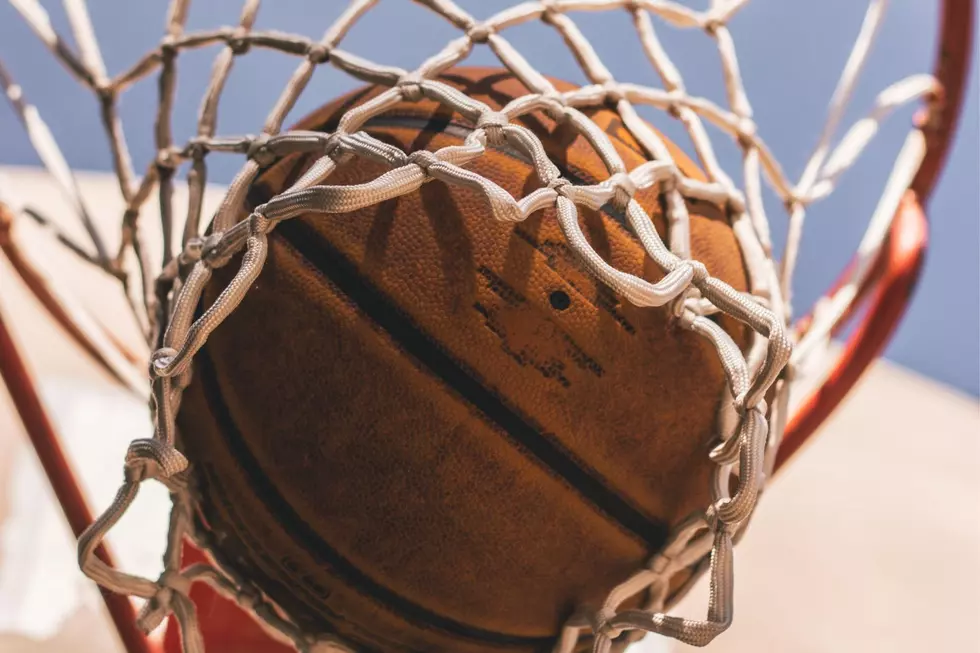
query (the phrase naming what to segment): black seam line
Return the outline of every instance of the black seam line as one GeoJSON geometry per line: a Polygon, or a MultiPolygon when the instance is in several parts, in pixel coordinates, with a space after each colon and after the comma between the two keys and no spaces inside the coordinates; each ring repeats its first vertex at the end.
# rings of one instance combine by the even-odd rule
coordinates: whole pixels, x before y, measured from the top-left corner
{"type": "MultiPolygon", "coordinates": [[[[327,610],[320,609],[316,603],[322,599],[302,584],[296,584],[274,578],[270,574],[259,571],[268,580],[281,586],[287,583],[296,591],[301,592],[307,597],[305,601],[307,608],[319,613],[325,620],[333,620],[329,634],[334,634],[340,636],[343,628],[355,631],[363,638],[360,634],[361,626],[353,624],[343,615],[327,610]]],[[[207,492],[218,495],[226,505],[219,510],[228,514],[231,502],[223,486],[213,474],[206,469],[199,470],[208,485],[207,492]]],[[[248,530],[244,524],[234,524],[238,517],[226,517],[234,523],[230,526],[233,533],[241,540],[243,529],[248,530]]],[[[379,649],[364,645],[362,638],[358,643],[357,653],[386,653],[379,649]]],[[[211,395],[220,396],[220,393],[210,388],[205,393],[208,408],[212,410],[211,395]]],[[[241,573],[242,569],[224,559],[220,564],[241,573]]],[[[213,376],[208,380],[214,384],[213,371],[210,360],[208,359],[209,373],[213,376]]],[[[397,642],[384,641],[385,646],[390,647],[397,645],[397,642]]],[[[265,564],[278,564],[273,560],[264,560],[265,564]]],[[[243,547],[251,549],[251,545],[243,543],[243,547]]]]}
{"type": "Polygon", "coordinates": [[[554,637],[531,637],[505,634],[462,623],[431,611],[403,597],[373,580],[322,539],[294,509],[265,474],[241,433],[221,396],[212,362],[206,348],[202,348],[196,357],[197,368],[209,406],[220,426],[220,433],[235,455],[258,497],[286,530],[294,538],[310,553],[330,566],[335,573],[356,589],[378,602],[401,618],[408,619],[417,627],[439,629],[449,634],[478,642],[502,645],[539,646],[552,642],[554,637]]]}
{"type": "Polygon", "coordinates": [[[330,243],[299,218],[281,223],[275,230],[290,246],[336,286],[358,309],[388,334],[399,346],[506,434],[511,441],[534,455],[542,464],[560,477],[598,510],[654,551],[659,550],[666,541],[667,530],[664,524],[650,520],[628,501],[606,485],[595,470],[585,470],[585,464],[563,446],[553,434],[548,433],[527,416],[522,414],[502,397],[488,388],[477,372],[446,352],[384,294],[362,275],[355,265],[330,243]]]}

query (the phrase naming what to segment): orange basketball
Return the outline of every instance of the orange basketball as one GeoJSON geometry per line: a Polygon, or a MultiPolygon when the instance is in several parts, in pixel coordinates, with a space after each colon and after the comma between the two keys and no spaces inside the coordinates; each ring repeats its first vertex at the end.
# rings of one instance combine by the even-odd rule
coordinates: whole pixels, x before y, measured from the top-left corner
{"type": "MultiPolygon", "coordinates": [[[[711,343],[673,325],[667,309],[634,307],[592,278],[566,244],[551,208],[513,225],[492,220],[479,193],[433,180],[414,193],[347,214],[309,215],[282,222],[270,235],[268,261],[255,284],[194,360],[194,375],[179,409],[180,444],[193,464],[194,495],[217,557],[250,578],[309,633],[333,633],[367,651],[480,653],[549,651],[565,620],[579,605],[595,605],[660,549],[671,526],[710,502],[710,449],[726,381],[711,343]]],[[[474,126],[434,102],[404,102],[362,128],[371,135],[408,152],[459,144],[474,126]]],[[[743,291],[749,282],[727,217],[711,205],[690,201],[693,256],[714,276],[743,291]]],[[[662,277],[616,210],[580,209],[580,221],[591,246],[615,268],[652,280],[662,277]]],[[[537,134],[564,177],[577,184],[594,184],[609,174],[584,137],[540,113],[519,121],[537,134]]],[[[503,70],[467,68],[452,71],[441,80],[497,109],[528,90],[503,70]]],[[[528,162],[512,150],[490,149],[468,167],[520,198],[541,185],[528,162]]],[[[289,187],[316,158],[295,154],[266,169],[248,195],[253,207],[289,187]]],[[[630,169],[647,157],[612,109],[587,112],[608,135],[630,169]]],[[[344,96],[300,122],[301,129],[332,131],[345,111],[380,92],[372,87],[344,96]]],[[[354,157],[327,179],[330,185],[361,184],[388,171],[382,164],[354,157]]],[[[666,241],[668,232],[656,188],[636,195],[666,241]]],[[[237,260],[216,271],[202,301],[211,304],[237,268],[237,260]]],[[[744,351],[749,332],[730,319],[720,321],[744,351]]],[[[695,165],[672,145],[672,154],[686,175],[700,177],[695,165]]]]}

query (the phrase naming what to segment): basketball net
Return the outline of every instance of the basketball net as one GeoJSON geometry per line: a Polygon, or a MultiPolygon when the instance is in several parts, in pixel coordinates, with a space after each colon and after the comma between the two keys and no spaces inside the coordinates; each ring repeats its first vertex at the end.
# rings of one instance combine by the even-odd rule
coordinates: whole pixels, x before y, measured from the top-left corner
{"type": "Polygon", "coordinates": [[[2,67],[0,80],[46,167],[68,195],[87,234],[87,243],[49,229],[70,251],[120,281],[148,343],[147,353],[124,351],[83,307],[45,278],[44,265],[16,242],[16,220],[45,221],[7,187],[0,196],[9,210],[2,226],[4,252],[56,318],[117,378],[142,392],[147,362],[152,390],[153,438],[133,441],[126,456],[124,481],[114,501],[79,538],[79,561],[84,572],[108,591],[145,599],[137,624],[147,633],[172,614],[179,621],[185,651],[199,653],[204,647],[189,587],[204,581],[236,601],[299,651],[354,650],[343,642],[303,632],[253,584],[221,561],[194,519],[184,456],[175,447],[175,419],[195,354],[244,297],[266,262],[269,234],[280,222],[302,215],[349,212],[415,191],[432,179],[481,192],[491,219],[513,223],[553,206],[568,244],[592,274],[632,304],[672,311],[679,325],[703,337],[716,351],[728,383],[713,460],[712,502],[673,530],[666,546],[625,582],[611,589],[603,605],[571,616],[553,650],[570,653],[583,632],[592,631],[595,653],[606,653],[625,630],[649,631],[705,646],[732,623],[733,542],[741,535],[776,464],[788,421],[791,452],[836,403],[887,337],[905,305],[887,293],[907,291],[917,274],[924,238],[903,242],[899,235],[921,231],[922,204],[933,184],[955,122],[969,41],[970,2],[946,2],[942,44],[947,48],[935,75],[913,75],[882,90],[869,113],[838,137],[841,121],[883,17],[886,1],[872,0],[833,97],[825,126],[800,180],[787,178],[753,120],[728,23],[748,2],[715,0],[702,12],[665,0],[553,0],[519,3],[481,21],[448,0],[415,0],[460,30],[458,36],[412,71],[353,54],[342,47],[348,31],[378,4],[377,0],[354,0],[319,39],[253,29],[260,2],[246,0],[237,27],[185,31],[189,0],[172,1],[162,42],[117,77],[108,76],[83,0],[64,1],[77,48],[56,34],[44,10],[35,0],[10,0],[40,39],[99,102],[121,194],[126,204],[117,251],[108,250],[64,159],[38,113],[2,67]],[[829,195],[893,109],[918,100],[926,107],[902,147],[852,265],[811,315],[794,323],[790,293],[808,207],[829,195]],[[153,479],[170,489],[173,505],[163,574],[156,580],[115,569],[95,552],[113,526],[132,505],[143,482],[153,479]],[[257,47],[297,56],[298,64],[257,136],[218,136],[215,129],[223,88],[236,59],[257,47]],[[366,134],[360,127],[399,103],[424,98],[444,104],[474,126],[462,145],[408,153],[366,134]],[[283,131],[283,123],[318,67],[326,64],[386,91],[344,114],[335,132],[283,131]],[[662,88],[616,81],[569,13],[585,11],[627,11],[662,88]],[[713,203],[729,217],[746,263],[751,293],[736,292],[692,259],[687,199],[713,203]],[[578,210],[611,204],[621,209],[648,256],[666,275],[654,283],[613,268],[590,246],[579,225],[578,210]],[[845,371],[830,377],[831,394],[805,402],[803,414],[787,414],[793,373],[824,354],[828,340],[867,297],[874,297],[869,326],[857,330],[865,340],[845,351],[845,371]],[[514,120],[540,110],[585,137],[608,169],[608,178],[596,185],[575,185],[563,177],[536,136],[514,120]],[[725,88],[725,106],[691,94],[657,34],[661,29],[700,30],[719,55],[725,88]],[[509,28],[536,21],[557,32],[578,61],[589,84],[561,93],[504,38],[509,28]],[[497,111],[437,80],[440,74],[465,61],[475,47],[487,47],[529,91],[497,111]],[[116,102],[127,87],[154,75],[160,91],[155,130],[156,157],[140,177],[133,170],[116,102]],[[179,55],[188,49],[222,45],[200,106],[196,137],[176,144],[170,130],[179,55]],[[466,167],[490,148],[515,149],[532,162],[541,187],[519,199],[466,167]],[[246,192],[264,167],[296,151],[320,155],[301,179],[243,218],[246,192]],[[645,104],[681,122],[707,178],[702,182],[682,175],[662,140],[636,113],[645,104]],[[201,210],[209,156],[224,151],[246,158],[206,232],[201,210]],[[613,107],[650,160],[629,172],[607,137],[582,111],[596,107],[613,107]],[[692,570],[710,575],[710,599],[704,619],[680,618],[665,612],[678,597],[675,576],[692,570]],[[329,185],[332,171],[355,156],[383,163],[391,170],[368,183],[352,186],[329,185]],[[762,194],[766,182],[786,207],[789,228],[781,262],[776,261],[762,194]],[[164,242],[162,260],[154,264],[139,215],[155,191],[159,197],[164,242]],[[236,275],[208,310],[193,317],[212,272],[242,253],[236,275]],[[665,243],[633,194],[652,186],[661,194],[670,230],[665,243]],[[741,170],[723,171],[705,125],[709,124],[732,139],[741,151],[741,170]],[[709,316],[721,310],[755,332],[746,355],[709,316]],[[212,563],[180,567],[185,538],[213,555],[212,563]],[[175,176],[186,165],[190,200],[184,210],[171,203],[175,176]],[[622,603],[643,592],[643,609],[620,610],[622,603]],[[182,224],[179,244],[170,235],[182,224]]]}

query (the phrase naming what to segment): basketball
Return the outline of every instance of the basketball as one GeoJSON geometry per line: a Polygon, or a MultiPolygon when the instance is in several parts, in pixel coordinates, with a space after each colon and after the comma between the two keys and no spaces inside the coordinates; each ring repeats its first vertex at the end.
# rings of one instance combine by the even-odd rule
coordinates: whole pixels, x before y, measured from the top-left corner
{"type": "Polygon", "coordinates": [[[0,648],[142,653],[658,653],[718,645],[723,650],[902,650],[962,650],[974,632],[962,550],[977,550],[975,533],[948,527],[980,475],[962,465],[974,437],[977,385],[967,363],[977,324],[964,313],[962,260],[978,257],[960,192],[976,185],[957,132],[975,133],[969,83],[976,1],[809,3],[805,14],[775,2],[376,0],[309,3],[137,3],[13,1],[0,48],[0,131],[0,478],[0,558],[0,648]],[[930,596],[914,623],[904,618],[908,596],[930,596]],[[921,433],[942,431],[924,450],[921,433]]]}
{"type": "MultiPolygon", "coordinates": [[[[191,463],[192,491],[198,516],[219,561],[247,576],[307,632],[335,634],[367,651],[480,653],[549,651],[568,617],[582,606],[598,607],[610,589],[641,567],[663,546],[670,528],[711,502],[709,450],[717,443],[717,416],[725,391],[725,375],[710,342],[674,324],[669,310],[634,306],[595,280],[565,242],[552,207],[516,224],[494,221],[477,191],[432,180],[415,192],[347,213],[309,215],[283,222],[270,233],[267,264],[242,302],[199,351],[178,413],[179,445],[191,463]]],[[[432,100],[400,103],[361,129],[407,152],[461,144],[474,126],[432,100]]],[[[745,265],[727,216],[714,205],[689,199],[692,255],[714,276],[740,291],[749,291],[745,265]]],[[[614,206],[594,211],[579,206],[579,222],[591,247],[615,268],[655,282],[662,276],[614,206]]],[[[597,184],[610,175],[592,146],[572,128],[538,112],[515,121],[534,132],[564,177],[575,184],[597,184]]],[[[458,68],[439,79],[498,110],[528,89],[503,69],[458,68]]],[[[490,147],[468,167],[520,198],[541,185],[529,160],[514,150],[490,147]]],[[[247,195],[251,209],[290,187],[317,158],[315,154],[292,154],[265,168],[247,195]]],[[[614,110],[585,111],[607,135],[630,170],[648,159],[614,110]]],[[[333,131],[343,114],[381,91],[371,86],[331,102],[297,124],[296,129],[333,131]]],[[[383,163],[351,156],[329,178],[330,185],[360,185],[390,171],[383,163]]],[[[670,234],[657,187],[635,193],[665,242],[670,234]]],[[[235,260],[214,272],[198,310],[212,304],[239,266],[235,260]]],[[[751,332],[722,314],[716,319],[744,352],[751,332]]],[[[674,160],[686,176],[703,178],[693,161],[669,143],[674,160]]],[[[552,81],[560,91],[573,85],[552,81]]]]}

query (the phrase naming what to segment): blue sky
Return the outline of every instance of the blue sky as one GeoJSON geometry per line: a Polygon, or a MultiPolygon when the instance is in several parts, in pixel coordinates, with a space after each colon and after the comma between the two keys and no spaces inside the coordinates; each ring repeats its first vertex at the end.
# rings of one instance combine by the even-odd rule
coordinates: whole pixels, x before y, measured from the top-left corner
{"type": "MultiPolygon", "coordinates": [[[[957,141],[929,208],[932,222],[931,245],[923,277],[909,312],[885,353],[889,358],[976,396],[980,394],[980,218],[977,74],[973,70],[957,141]]],[[[854,0],[754,0],[731,24],[758,127],[792,179],[798,178],[820,129],[825,108],[866,6],[854,0]]],[[[855,168],[844,177],[836,194],[813,208],[808,221],[794,305],[806,308],[834,278],[859,240],[911,118],[911,109],[894,115],[855,168]]],[[[99,123],[96,101],[55,63],[7,3],[0,4],[0,55],[50,125],[71,165],[79,169],[110,170],[110,160],[99,123]]],[[[893,2],[845,125],[865,114],[877,92],[905,75],[930,70],[936,27],[936,2],[893,2]]],[[[458,34],[454,28],[405,0],[382,0],[380,7],[350,34],[341,47],[376,61],[412,67],[458,34]]],[[[219,134],[255,133],[296,61],[277,53],[256,52],[238,60],[221,106],[219,134]]],[[[98,0],[90,8],[110,73],[119,73],[160,38],[166,7],[164,0],[98,0]]],[[[573,15],[612,72],[621,80],[658,85],[625,12],[573,15]]],[[[659,34],[687,80],[689,90],[720,102],[723,97],[717,53],[701,32],[678,32],[657,22],[659,34]]],[[[582,83],[581,71],[554,32],[537,24],[513,29],[504,35],[546,74],[582,83]]],[[[256,26],[319,36],[342,5],[312,0],[280,0],[263,6],[256,26]]],[[[192,135],[197,108],[216,51],[212,48],[181,57],[178,104],[173,123],[178,142],[192,135]]],[[[156,89],[152,81],[145,81],[124,95],[121,107],[138,171],[152,156],[152,123],[156,89]]],[[[0,108],[0,164],[34,165],[38,162],[14,115],[4,103],[0,108]]],[[[358,84],[335,70],[322,66],[292,116],[292,120],[358,84]]],[[[241,3],[236,0],[211,0],[193,5],[188,28],[197,29],[234,23],[241,3]]],[[[229,182],[241,161],[211,158],[211,181],[229,182]]],[[[737,151],[720,134],[712,133],[728,170],[737,170],[737,151]]],[[[514,2],[472,1],[459,3],[480,17],[514,2]]],[[[649,113],[652,123],[685,145],[683,135],[667,116],[649,113]]],[[[770,195],[768,207],[776,238],[785,232],[780,206],[770,195]]],[[[56,29],[68,34],[60,3],[47,2],[56,29]]],[[[472,63],[491,65],[494,57],[484,48],[475,52],[472,63]]]]}

